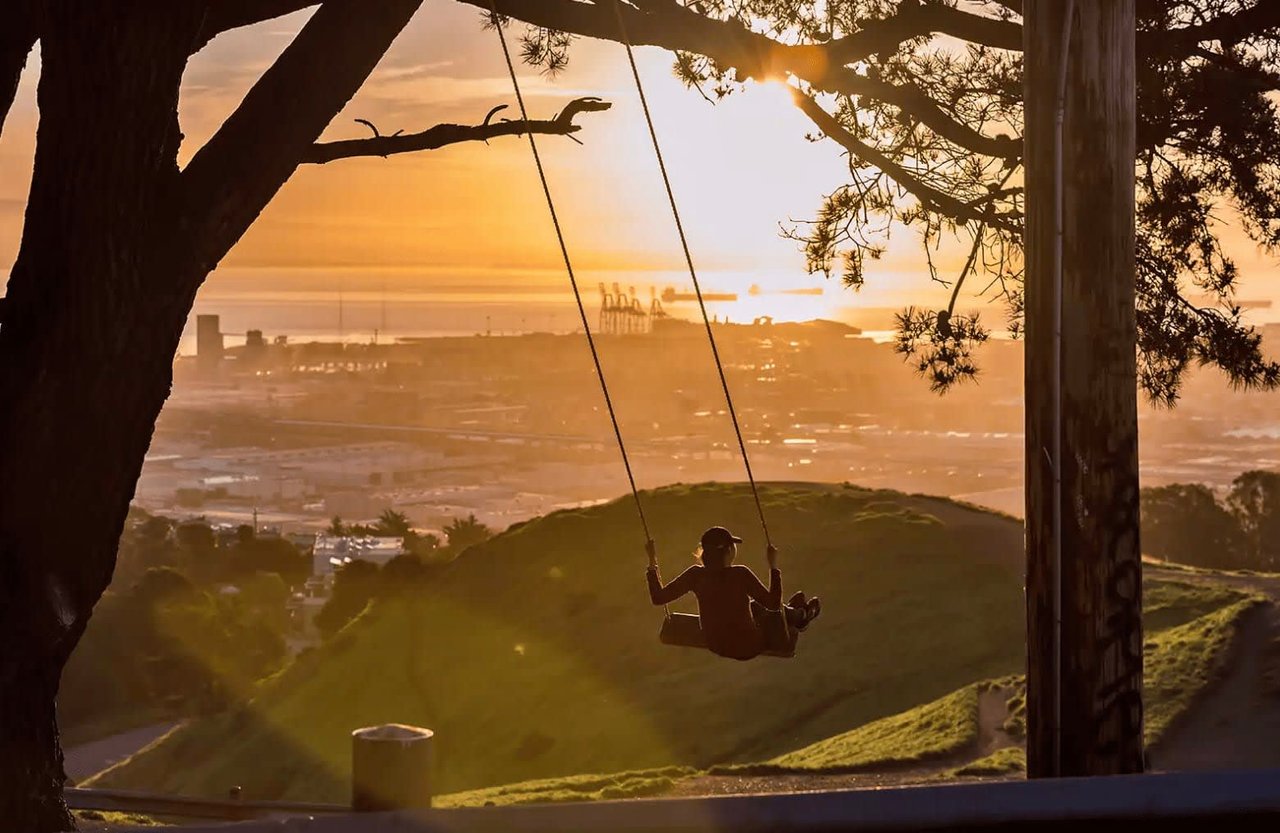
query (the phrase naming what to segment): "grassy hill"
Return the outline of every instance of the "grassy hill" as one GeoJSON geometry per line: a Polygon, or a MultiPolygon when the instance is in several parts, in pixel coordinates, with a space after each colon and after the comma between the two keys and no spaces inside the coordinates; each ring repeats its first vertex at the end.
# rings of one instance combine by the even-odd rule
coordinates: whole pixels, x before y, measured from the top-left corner
{"type": "MultiPolygon", "coordinates": [[[[468,806],[593,800],[661,795],[686,783],[698,783],[702,776],[822,776],[934,766],[933,779],[1014,775],[1025,771],[1025,677],[1017,676],[975,683],[906,712],[879,719],[765,762],[714,766],[707,772],[677,767],[600,775],[586,774],[530,781],[447,795],[438,799],[439,806],[468,806]],[[978,700],[990,693],[1002,707],[984,717],[978,700]]],[[[1152,630],[1145,649],[1146,742],[1158,746],[1171,724],[1179,721],[1207,684],[1224,671],[1228,644],[1236,636],[1244,613],[1262,601],[1256,594],[1220,586],[1159,580],[1148,581],[1146,615],[1152,630]]]]}
{"type": "MultiPolygon", "coordinates": [[[[831,485],[770,484],[762,494],[772,533],[783,552],[784,585],[824,596],[824,618],[802,639],[798,658],[737,663],[697,651],[662,647],[655,637],[662,613],[648,605],[644,589],[642,539],[630,499],[588,509],[559,512],[514,528],[465,554],[424,598],[378,602],[330,643],[264,683],[249,707],[192,724],[99,780],[104,785],[219,796],[236,783],[251,797],[342,801],[348,794],[350,730],[364,725],[403,721],[437,730],[440,793],[577,774],[768,760],[936,699],[971,683],[1020,671],[1023,660],[1022,531],[1019,521],[945,500],[831,485]]],[[[670,486],[644,495],[667,578],[687,565],[701,529],[723,523],[747,539],[741,559],[762,571],[762,546],[749,491],[741,485],[670,486]]],[[[581,789],[589,793],[605,782],[586,780],[581,789]]]]}
{"type": "MultiPolygon", "coordinates": [[[[1022,657],[1021,527],[1014,520],[943,500],[829,485],[773,484],[762,495],[774,537],[783,551],[784,584],[824,595],[824,617],[802,641],[799,658],[738,663],[697,651],[663,647],[655,639],[662,613],[648,605],[644,587],[642,537],[630,501],[556,513],[517,527],[466,553],[425,599],[377,603],[337,638],[268,681],[247,709],[198,722],[109,776],[113,785],[222,796],[233,783],[260,797],[339,799],[346,795],[350,729],[391,720],[433,727],[438,731],[441,793],[578,773],[766,759],[943,695],[968,683],[1018,670],[1022,657]]],[[[667,578],[687,565],[702,528],[722,522],[746,538],[742,560],[762,571],[760,538],[749,491],[741,485],[672,486],[644,495],[667,578]]]]}

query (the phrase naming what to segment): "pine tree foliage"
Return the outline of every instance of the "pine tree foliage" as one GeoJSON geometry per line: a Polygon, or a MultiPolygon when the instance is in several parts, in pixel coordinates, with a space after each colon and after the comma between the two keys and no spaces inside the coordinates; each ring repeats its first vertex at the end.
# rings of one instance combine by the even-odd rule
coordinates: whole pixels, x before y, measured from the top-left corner
{"type": "MultiPolygon", "coordinates": [[[[675,74],[712,101],[732,94],[750,80],[782,79],[792,86],[796,103],[817,127],[813,140],[835,140],[846,152],[847,176],[822,197],[812,219],[784,231],[801,244],[808,268],[859,289],[894,234],[910,234],[919,242],[932,277],[953,290],[944,310],[908,310],[899,316],[899,349],[937,391],[976,376],[975,350],[990,333],[974,316],[958,313],[957,306],[979,300],[999,305],[1010,333],[1021,335],[1023,314],[1023,106],[1021,0],[633,0],[617,7],[637,40],[675,51],[675,74]],[[971,255],[951,274],[934,265],[937,250],[956,241],[968,247],[971,255]]],[[[1238,267],[1224,245],[1224,233],[1233,227],[1270,253],[1280,241],[1280,131],[1275,94],[1280,91],[1280,4],[1266,0],[1138,0],[1137,269],[1140,385],[1153,401],[1170,405],[1177,401],[1187,369],[1196,365],[1216,366],[1236,388],[1273,388],[1280,383],[1280,365],[1269,359],[1236,298],[1238,267]]],[[[608,18],[589,14],[595,8],[614,10],[613,1],[505,3],[517,17],[542,24],[530,32],[526,57],[558,70],[566,59],[565,31],[609,38],[608,18]]]]}

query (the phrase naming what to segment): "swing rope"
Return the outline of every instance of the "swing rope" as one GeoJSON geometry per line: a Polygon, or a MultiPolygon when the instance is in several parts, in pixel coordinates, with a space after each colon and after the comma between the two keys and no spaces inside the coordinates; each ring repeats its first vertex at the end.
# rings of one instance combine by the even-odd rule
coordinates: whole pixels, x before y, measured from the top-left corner
{"type": "MultiPolygon", "coordinates": [[[[652,539],[618,421],[575,274],[533,132],[526,131],[532,153],[574,295],[593,361],[642,528],[647,542],[652,539]]],[[[493,25],[497,31],[508,70],[523,121],[528,124],[529,118],[503,28],[501,17],[497,10],[495,0],[490,0],[493,25]]]]}
{"type": "Polygon", "coordinates": [[[732,423],[740,450],[766,544],[772,546],[768,527],[737,414],[733,402],[707,310],[685,231],[683,226],[647,99],[635,59],[632,44],[622,16],[620,0],[611,0],[621,37],[624,45],[659,167],[687,266],[695,292],[732,423]]]}

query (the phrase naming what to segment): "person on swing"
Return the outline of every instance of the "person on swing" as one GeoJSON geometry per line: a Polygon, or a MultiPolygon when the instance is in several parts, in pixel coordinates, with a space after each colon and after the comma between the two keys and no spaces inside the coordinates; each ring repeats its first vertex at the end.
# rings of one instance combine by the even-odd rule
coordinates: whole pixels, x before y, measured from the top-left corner
{"type": "Polygon", "coordinates": [[[781,602],[783,592],[776,548],[770,545],[767,552],[771,583],[767,589],[747,566],[734,564],[738,544],[743,541],[723,527],[716,526],[709,529],[702,535],[697,564],[692,565],[668,584],[663,584],[659,573],[655,543],[651,540],[645,545],[649,561],[647,579],[651,601],[656,606],[666,605],[691,592],[697,597],[702,630],[708,646],[715,653],[732,659],[749,660],[763,653],[767,646],[760,620],[771,611],[783,610],[788,626],[802,632],[821,612],[821,603],[817,597],[806,599],[803,592],[794,593],[784,608],[781,602]]]}

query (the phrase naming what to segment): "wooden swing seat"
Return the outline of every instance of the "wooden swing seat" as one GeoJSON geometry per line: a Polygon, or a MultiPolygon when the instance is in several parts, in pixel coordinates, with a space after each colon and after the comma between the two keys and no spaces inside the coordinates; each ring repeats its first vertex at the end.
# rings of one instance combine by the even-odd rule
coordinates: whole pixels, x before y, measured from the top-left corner
{"type": "MultiPolygon", "coordinates": [[[[669,612],[664,618],[659,636],[661,642],[666,645],[690,648],[709,649],[702,630],[699,615],[669,612]]],[[[798,632],[788,627],[783,611],[768,611],[758,620],[764,632],[766,646],[761,656],[791,658],[795,656],[798,637],[798,632]]]]}

